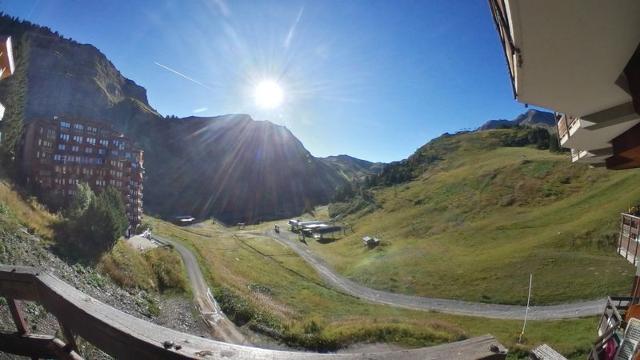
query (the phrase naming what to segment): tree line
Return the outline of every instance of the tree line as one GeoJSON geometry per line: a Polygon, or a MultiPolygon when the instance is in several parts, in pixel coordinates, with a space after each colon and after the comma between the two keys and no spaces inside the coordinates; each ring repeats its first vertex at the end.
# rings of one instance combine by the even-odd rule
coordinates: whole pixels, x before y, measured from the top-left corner
{"type": "MultiPolygon", "coordinates": [[[[446,155],[456,149],[458,145],[445,141],[449,138],[469,132],[465,131],[455,134],[446,133],[426,144],[408,158],[403,160],[390,163],[385,165],[380,173],[369,175],[362,180],[344,184],[338,187],[333,198],[333,202],[345,202],[366,190],[376,186],[390,186],[407,182],[413,180],[431,166],[444,159],[446,155]]],[[[555,153],[569,151],[560,147],[559,141],[556,134],[543,127],[534,127],[519,126],[509,128],[509,131],[499,133],[498,142],[500,146],[513,147],[533,146],[540,150],[547,150],[555,153]]]]}

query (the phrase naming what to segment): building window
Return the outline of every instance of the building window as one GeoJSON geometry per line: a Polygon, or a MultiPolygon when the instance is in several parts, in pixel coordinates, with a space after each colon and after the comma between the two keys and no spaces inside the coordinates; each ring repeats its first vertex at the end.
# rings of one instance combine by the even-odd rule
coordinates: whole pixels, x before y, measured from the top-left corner
{"type": "Polygon", "coordinates": [[[74,142],[82,143],[83,139],[83,137],[78,135],[73,136],[73,138],[74,142]]]}
{"type": "Polygon", "coordinates": [[[125,146],[124,141],[120,140],[113,140],[113,144],[116,148],[120,150],[124,150],[125,146]]]}
{"type": "Polygon", "coordinates": [[[71,126],[72,125],[68,122],[62,121],[60,123],[60,127],[65,128],[70,128],[71,126]]]}
{"type": "Polygon", "coordinates": [[[89,154],[93,153],[93,148],[87,147],[85,149],[85,153],[89,154]]]}
{"type": "Polygon", "coordinates": [[[109,143],[109,141],[105,139],[100,139],[102,140],[99,140],[100,145],[105,146],[103,147],[108,147],[109,143]]]}
{"type": "Polygon", "coordinates": [[[58,150],[65,150],[66,146],[65,144],[58,144],[58,150]]]}
{"type": "Polygon", "coordinates": [[[60,137],[60,140],[67,142],[69,141],[69,134],[63,134],[61,133],[59,137],[60,137]]]}
{"type": "Polygon", "coordinates": [[[98,149],[98,154],[103,155],[107,152],[106,151],[105,149],[98,149]]]}
{"type": "Polygon", "coordinates": [[[85,127],[81,124],[76,123],[76,124],[73,125],[73,126],[75,130],[80,130],[81,132],[84,128],[85,127]]]}
{"type": "Polygon", "coordinates": [[[92,145],[95,145],[96,143],[96,139],[94,138],[87,137],[86,140],[86,142],[92,145]]]}
{"type": "Polygon", "coordinates": [[[71,149],[73,153],[74,152],[78,152],[79,150],[79,146],[75,145],[73,145],[71,149]]]}

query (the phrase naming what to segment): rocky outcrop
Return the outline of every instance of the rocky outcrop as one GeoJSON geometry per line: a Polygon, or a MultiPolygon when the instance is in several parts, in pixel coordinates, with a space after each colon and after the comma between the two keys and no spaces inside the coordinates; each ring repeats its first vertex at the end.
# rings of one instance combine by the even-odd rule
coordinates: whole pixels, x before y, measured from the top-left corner
{"type": "Polygon", "coordinates": [[[132,81],[123,77],[108,59],[97,49],[91,45],[76,44],[53,35],[46,35],[38,33],[29,33],[28,96],[26,110],[26,118],[45,117],[53,114],[85,117],[93,119],[102,119],[113,122],[111,109],[122,101],[133,100],[142,104],[152,111],[147,100],[146,90],[132,81]]]}

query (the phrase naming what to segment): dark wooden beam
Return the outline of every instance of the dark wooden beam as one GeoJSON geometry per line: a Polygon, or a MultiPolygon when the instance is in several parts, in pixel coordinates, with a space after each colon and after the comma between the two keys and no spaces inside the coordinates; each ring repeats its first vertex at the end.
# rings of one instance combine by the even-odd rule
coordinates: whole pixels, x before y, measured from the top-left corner
{"type": "Polygon", "coordinates": [[[4,352],[27,357],[49,359],[53,358],[69,360],[83,360],[78,354],[72,351],[64,351],[65,344],[60,340],[48,335],[41,335],[31,334],[23,335],[16,333],[8,333],[0,332],[0,352],[4,352]]]}
{"type": "Polygon", "coordinates": [[[67,343],[67,347],[76,352],[79,352],[74,333],[59,319],[58,318],[58,323],[67,343]]]}
{"type": "Polygon", "coordinates": [[[606,165],[608,169],[619,170],[640,167],[640,124],[637,124],[611,141],[613,153],[611,157],[606,160],[606,165]]]}
{"type": "Polygon", "coordinates": [[[27,334],[29,331],[27,322],[24,313],[22,309],[22,305],[20,301],[8,297],[7,301],[10,312],[18,333],[22,335],[27,334]]]}
{"type": "Polygon", "coordinates": [[[640,114],[640,44],[625,67],[623,72],[626,78],[626,85],[628,88],[633,101],[633,103],[636,113],[640,114]]]}

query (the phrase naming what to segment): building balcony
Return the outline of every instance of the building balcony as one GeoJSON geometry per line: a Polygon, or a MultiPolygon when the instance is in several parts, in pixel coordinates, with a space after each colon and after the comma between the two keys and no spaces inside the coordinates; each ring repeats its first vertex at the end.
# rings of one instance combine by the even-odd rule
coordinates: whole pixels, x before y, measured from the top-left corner
{"type": "Polygon", "coordinates": [[[581,163],[595,166],[599,166],[605,163],[606,159],[610,157],[613,153],[611,148],[604,149],[600,149],[592,151],[571,149],[571,157],[573,162],[581,163]]]}
{"type": "Polygon", "coordinates": [[[621,213],[621,224],[617,250],[619,254],[635,266],[640,259],[638,255],[640,249],[638,237],[640,233],[640,217],[627,213],[621,213]]]}
{"type": "Polygon", "coordinates": [[[640,122],[640,116],[612,117],[609,121],[595,122],[589,121],[582,118],[572,117],[564,114],[559,117],[557,125],[559,140],[562,147],[573,149],[580,151],[590,151],[608,149],[612,147],[611,143],[614,139],[627,131],[640,122]]]}
{"type": "Polygon", "coordinates": [[[617,354],[616,359],[633,359],[633,355],[636,350],[637,343],[640,339],[640,320],[637,319],[640,315],[640,305],[631,297],[608,297],[606,304],[598,325],[597,332],[598,336],[588,356],[588,360],[598,360],[606,358],[605,355],[610,353],[617,354]]]}

